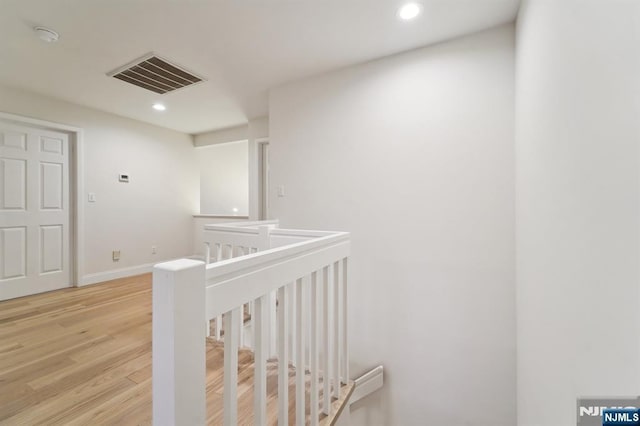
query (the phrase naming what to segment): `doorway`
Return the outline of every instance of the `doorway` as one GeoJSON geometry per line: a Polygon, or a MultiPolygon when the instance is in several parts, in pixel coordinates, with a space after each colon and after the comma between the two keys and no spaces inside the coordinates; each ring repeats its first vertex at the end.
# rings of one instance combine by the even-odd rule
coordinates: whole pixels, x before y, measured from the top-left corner
{"type": "Polygon", "coordinates": [[[72,286],[74,279],[74,217],[73,213],[74,195],[72,188],[74,157],[74,137],[76,133],[54,128],[35,125],[36,119],[30,123],[3,119],[4,114],[0,118],[0,301],[72,286]]]}

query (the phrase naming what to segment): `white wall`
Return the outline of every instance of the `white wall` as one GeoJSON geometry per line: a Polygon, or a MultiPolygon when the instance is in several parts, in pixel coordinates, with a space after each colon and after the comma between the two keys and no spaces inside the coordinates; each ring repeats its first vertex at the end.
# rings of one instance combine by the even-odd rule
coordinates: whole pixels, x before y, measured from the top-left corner
{"type": "Polygon", "coordinates": [[[139,266],[192,254],[192,214],[198,210],[198,176],[191,136],[102,112],[18,90],[0,86],[0,111],[84,128],[84,190],[97,194],[97,203],[87,203],[87,193],[80,195],[85,209],[85,280],[95,281],[115,276],[104,272],[124,269],[123,273],[140,271],[139,266]],[[129,173],[130,184],[118,183],[118,173],[129,173]],[[113,263],[111,252],[115,249],[121,250],[121,260],[113,263]],[[157,255],[151,255],[151,245],[157,245],[157,255]]]}
{"type": "Polygon", "coordinates": [[[552,2],[535,0],[524,3],[518,20],[516,160],[517,177],[518,415],[520,426],[551,426],[575,424],[576,398],[580,396],[634,396],[640,394],[639,312],[638,307],[640,213],[639,209],[640,73],[640,43],[637,26],[640,9],[638,2],[597,0],[552,2]]]}
{"type": "Polygon", "coordinates": [[[248,216],[249,206],[249,196],[248,141],[233,142],[197,147],[195,148],[200,172],[200,214],[206,214],[248,216]]]}
{"type": "Polygon", "coordinates": [[[353,240],[350,295],[350,334],[354,375],[380,364],[385,365],[386,383],[380,394],[361,401],[352,415],[353,424],[368,425],[464,424],[513,426],[516,422],[515,393],[514,172],[513,134],[514,108],[514,27],[505,26],[483,33],[296,82],[275,89],[270,93],[271,195],[277,185],[285,185],[286,197],[271,197],[272,216],[280,219],[283,226],[352,231],[353,240]]]}

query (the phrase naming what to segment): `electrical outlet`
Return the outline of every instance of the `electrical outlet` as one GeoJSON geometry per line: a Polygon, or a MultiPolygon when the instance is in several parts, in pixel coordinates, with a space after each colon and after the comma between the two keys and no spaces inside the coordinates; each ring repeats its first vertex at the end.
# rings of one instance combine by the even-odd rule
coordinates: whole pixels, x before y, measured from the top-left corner
{"type": "Polygon", "coordinates": [[[114,250],[112,253],[112,260],[115,261],[119,261],[120,259],[120,250],[114,250]]]}
{"type": "Polygon", "coordinates": [[[155,246],[151,246],[151,252],[152,254],[156,254],[157,252],[157,246],[153,245],[155,246]]]}

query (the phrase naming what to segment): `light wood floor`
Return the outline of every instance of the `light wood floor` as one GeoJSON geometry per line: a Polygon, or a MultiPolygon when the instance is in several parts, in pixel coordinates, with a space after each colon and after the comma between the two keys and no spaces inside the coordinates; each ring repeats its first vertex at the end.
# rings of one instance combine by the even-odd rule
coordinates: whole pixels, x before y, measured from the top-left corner
{"type": "MultiPolygon", "coordinates": [[[[151,425],[151,275],[147,274],[77,289],[73,288],[0,302],[0,425],[151,425]]],[[[207,407],[209,424],[222,424],[223,349],[221,344],[209,341],[207,345],[207,407]]],[[[253,383],[253,360],[250,351],[241,350],[239,357],[239,425],[252,425],[253,383]]],[[[269,417],[274,420],[277,401],[277,361],[270,361],[268,367],[269,417]]],[[[339,408],[353,390],[353,385],[343,386],[340,400],[333,403],[339,408]]],[[[294,393],[294,370],[290,369],[290,394],[294,393]]],[[[290,402],[290,419],[294,419],[294,404],[290,402]]]]}

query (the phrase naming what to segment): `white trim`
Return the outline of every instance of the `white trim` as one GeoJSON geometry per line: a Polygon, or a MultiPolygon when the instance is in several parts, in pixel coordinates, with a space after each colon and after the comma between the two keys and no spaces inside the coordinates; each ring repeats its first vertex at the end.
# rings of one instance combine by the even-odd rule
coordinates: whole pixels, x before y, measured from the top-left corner
{"type": "Polygon", "coordinates": [[[260,220],[259,203],[259,154],[258,149],[259,147],[255,139],[248,139],[248,160],[247,164],[248,170],[248,213],[250,220],[260,220]]]}
{"type": "Polygon", "coordinates": [[[73,224],[71,236],[71,246],[73,255],[71,257],[71,285],[79,286],[84,279],[84,207],[82,194],[84,193],[84,152],[83,145],[84,133],[82,128],[54,122],[47,121],[0,111],[0,119],[7,121],[15,122],[19,124],[28,125],[57,131],[61,131],[72,134],[70,141],[73,147],[73,154],[70,159],[70,163],[72,170],[72,177],[74,184],[70,189],[70,199],[72,206],[72,218],[73,224]]]}
{"type": "Polygon", "coordinates": [[[197,260],[202,260],[202,256],[197,255],[193,255],[171,260],[156,262],[112,270],[89,274],[84,276],[79,286],[83,286],[102,283],[103,282],[140,275],[152,272],[154,266],[160,263],[172,262],[178,260],[184,259],[197,260]]]}
{"type": "Polygon", "coordinates": [[[80,286],[90,285],[127,277],[139,275],[152,272],[152,268],[157,263],[149,263],[141,265],[124,268],[85,275],[82,280],[80,286]]]}
{"type": "Polygon", "coordinates": [[[203,226],[205,231],[209,230],[229,232],[241,232],[258,234],[259,230],[254,227],[272,225],[279,226],[279,219],[271,219],[273,220],[255,221],[228,222],[213,224],[207,224],[203,226]]]}
{"type": "Polygon", "coordinates": [[[219,145],[237,143],[246,142],[250,141],[246,138],[239,138],[241,139],[236,139],[207,143],[200,143],[196,145],[194,143],[194,149],[206,148],[219,145]]]}
{"type": "Polygon", "coordinates": [[[4,112],[0,112],[0,118],[3,119],[13,121],[24,124],[29,124],[37,126],[42,127],[70,132],[75,132],[82,131],[82,129],[77,127],[64,124],[37,119],[33,118],[4,112]]]}
{"type": "Polygon", "coordinates": [[[252,196],[250,203],[253,207],[253,212],[255,217],[260,220],[265,220],[269,218],[269,207],[268,190],[269,186],[268,175],[268,169],[269,165],[268,158],[268,149],[265,151],[265,146],[269,146],[270,142],[268,137],[263,137],[254,139],[254,154],[255,158],[253,164],[255,177],[251,183],[255,186],[249,190],[253,189],[252,196]],[[267,158],[265,160],[265,153],[267,158]],[[266,171],[263,169],[267,167],[266,171]]]}
{"type": "Polygon", "coordinates": [[[383,366],[378,366],[355,380],[355,388],[349,400],[349,404],[352,404],[369,395],[382,387],[384,383],[383,378],[383,373],[384,371],[383,366]]]}
{"type": "Polygon", "coordinates": [[[193,217],[196,218],[203,218],[224,219],[249,219],[249,216],[240,216],[228,215],[208,214],[194,214],[193,217]]]}

